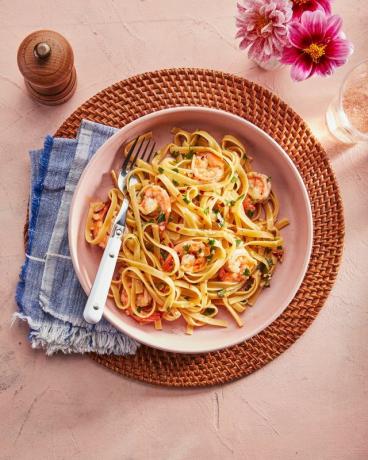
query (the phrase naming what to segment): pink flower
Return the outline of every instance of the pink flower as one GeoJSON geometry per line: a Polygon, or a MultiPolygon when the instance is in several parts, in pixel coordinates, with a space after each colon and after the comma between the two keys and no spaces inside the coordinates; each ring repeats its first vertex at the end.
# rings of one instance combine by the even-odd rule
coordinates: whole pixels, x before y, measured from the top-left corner
{"type": "Polygon", "coordinates": [[[292,0],[293,6],[293,18],[300,18],[300,17],[304,11],[314,11],[318,9],[322,10],[327,14],[331,14],[331,0],[292,0]]]}
{"type": "Polygon", "coordinates": [[[342,24],[342,18],[336,15],[328,16],[323,12],[318,10],[313,12],[307,11],[302,14],[300,22],[294,20],[289,26],[289,38],[291,46],[284,49],[283,55],[281,61],[283,63],[292,65],[291,74],[292,79],[296,81],[304,80],[310,77],[315,73],[322,76],[326,76],[331,75],[336,68],[345,64],[349,56],[353,51],[353,47],[351,43],[343,37],[341,30],[342,24]]]}
{"type": "Polygon", "coordinates": [[[290,21],[292,17],[292,3],[288,0],[243,0],[243,4],[237,4],[238,13],[236,24],[239,29],[235,38],[241,38],[240,48],[245,49],[249,47],[248,52],[249,58],[261,61],[266,63],[271,57],[281,58],[283,47],[288,44],[287,31],[287,25],[290,21]]]}

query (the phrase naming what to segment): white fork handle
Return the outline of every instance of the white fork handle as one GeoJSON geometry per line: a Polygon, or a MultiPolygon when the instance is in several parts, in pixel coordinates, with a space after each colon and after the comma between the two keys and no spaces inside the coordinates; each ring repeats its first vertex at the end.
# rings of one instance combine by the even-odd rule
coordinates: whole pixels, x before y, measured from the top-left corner
{"type": "Polygon", "coordinates": [[[122,242],[121,239],[125,227],[116,223],[113,232],[108,241],[101,260],[98,270],[83,313],[84,318],[88,323],[95,324],[101,320],[105,306],[107,297],[117,261],[118,256],[122,242]]]}

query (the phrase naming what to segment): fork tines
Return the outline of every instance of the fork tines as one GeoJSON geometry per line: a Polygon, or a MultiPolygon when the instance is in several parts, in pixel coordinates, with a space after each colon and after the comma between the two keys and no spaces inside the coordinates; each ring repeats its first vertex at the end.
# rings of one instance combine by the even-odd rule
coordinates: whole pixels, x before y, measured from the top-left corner
{"type": "Polygon", "coordinates": [[[133,168],[137,160],[142,149],[143,149],[140,159],[144,160],[144,161],[148,162],[153,158],[151,158],[155,148],[156,143],[150,138],[147,139],[143,136],[138,136],[134,141],[131,146],[125,158],[121,168],[123,170],[129,170],[133,168]],[[149,149],[150,144],[151,148],[149,149]]]}

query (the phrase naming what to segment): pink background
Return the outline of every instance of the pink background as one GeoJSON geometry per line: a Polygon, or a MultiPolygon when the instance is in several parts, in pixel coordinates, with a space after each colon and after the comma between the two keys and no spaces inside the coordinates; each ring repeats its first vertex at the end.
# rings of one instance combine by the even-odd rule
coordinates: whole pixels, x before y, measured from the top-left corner
{"type": "Polygon", "coordinates": [[[368,349],[367,345],[368,251],[367,181],[368,175],[367,145],[345,146],[334,141],[327,132],[324,120],[325,111],[347,71],[367,56],[368,14],[365,0],[334,1],[335,11],[344,16],[346,33],[357,49],[349,64],[328,79],[311,80],[297,84],[291,82],[287,68],[268,73],[259,70],[238,48],[234,40],[235,0],[147,0],[33,1],[14,0],[1,3],[0,10],[0,188],[0,250],[2,307],[0,313],[0,459],[66,458],[87,459],[153,459],[226,458],[260,460],[287,459],[368,459],[368,349]],[[191,390],[176,390],[149,386],[125,379],[80,356],[46,358],[42,352],[31,350],[26,338],[27,327],[18,324],[10,328],[10,318],[15,309],[14,292],[23,255],[22,228],[26,211],[29,179],[27,149],[41,147],[44,134],[53,132],[69,114],[85,100],[109,84],[140,72],[173,66],[206,67],[227,71],[256,81],[273,90],[303,116],[327,150],[340,185],[345,207],[346,227],[345,251],[337,281],[325,307],[307,333],[287,352],[260,371],[235,383],[219,388],[191,390]],[[39,28],[50,28],[65,34],[74,48],[79,86],[74,97],[64,105],[54,108],[38,106],[27,97],[16,63],[17,46],[27,34],[39,28]]]}

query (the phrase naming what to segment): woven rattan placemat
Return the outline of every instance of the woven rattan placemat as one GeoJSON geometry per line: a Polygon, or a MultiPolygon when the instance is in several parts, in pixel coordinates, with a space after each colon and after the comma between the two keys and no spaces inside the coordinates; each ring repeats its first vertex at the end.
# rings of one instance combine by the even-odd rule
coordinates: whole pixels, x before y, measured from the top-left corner
{"type": "Polygon", "coordinates": [[[314,244],[309,268],[302,285],[295,297],[283,314],[265,330],[248,341],[228,349],[201,355],[183,355],[163,352],[142,345],[136,355],[131,357],[103,356],[91,355],[97,362],[123,375],[146,382],[168,386],[185,387],[205,386],[228,382],[245,376],[260,368],[281,354],[308,328],[322,307],[331,289],[337,273],[343,246],[344,226],[342,205],[337,184],[325,152],[301,118],[279,98],[263,87],[239,77],[217,71],[197,69],[169,69],[139,75],[117,83],[94,96],[77,109],[58,129],[56,136],[74,138],[82,118],[117,127],[121,127],[142,115],[165,108],[181,105],[199,105],[221,109],[237,114],[263,129],[279,143],[293,160],[302,176],[308,190],[312,206],[314,225],[314,244]]]}

